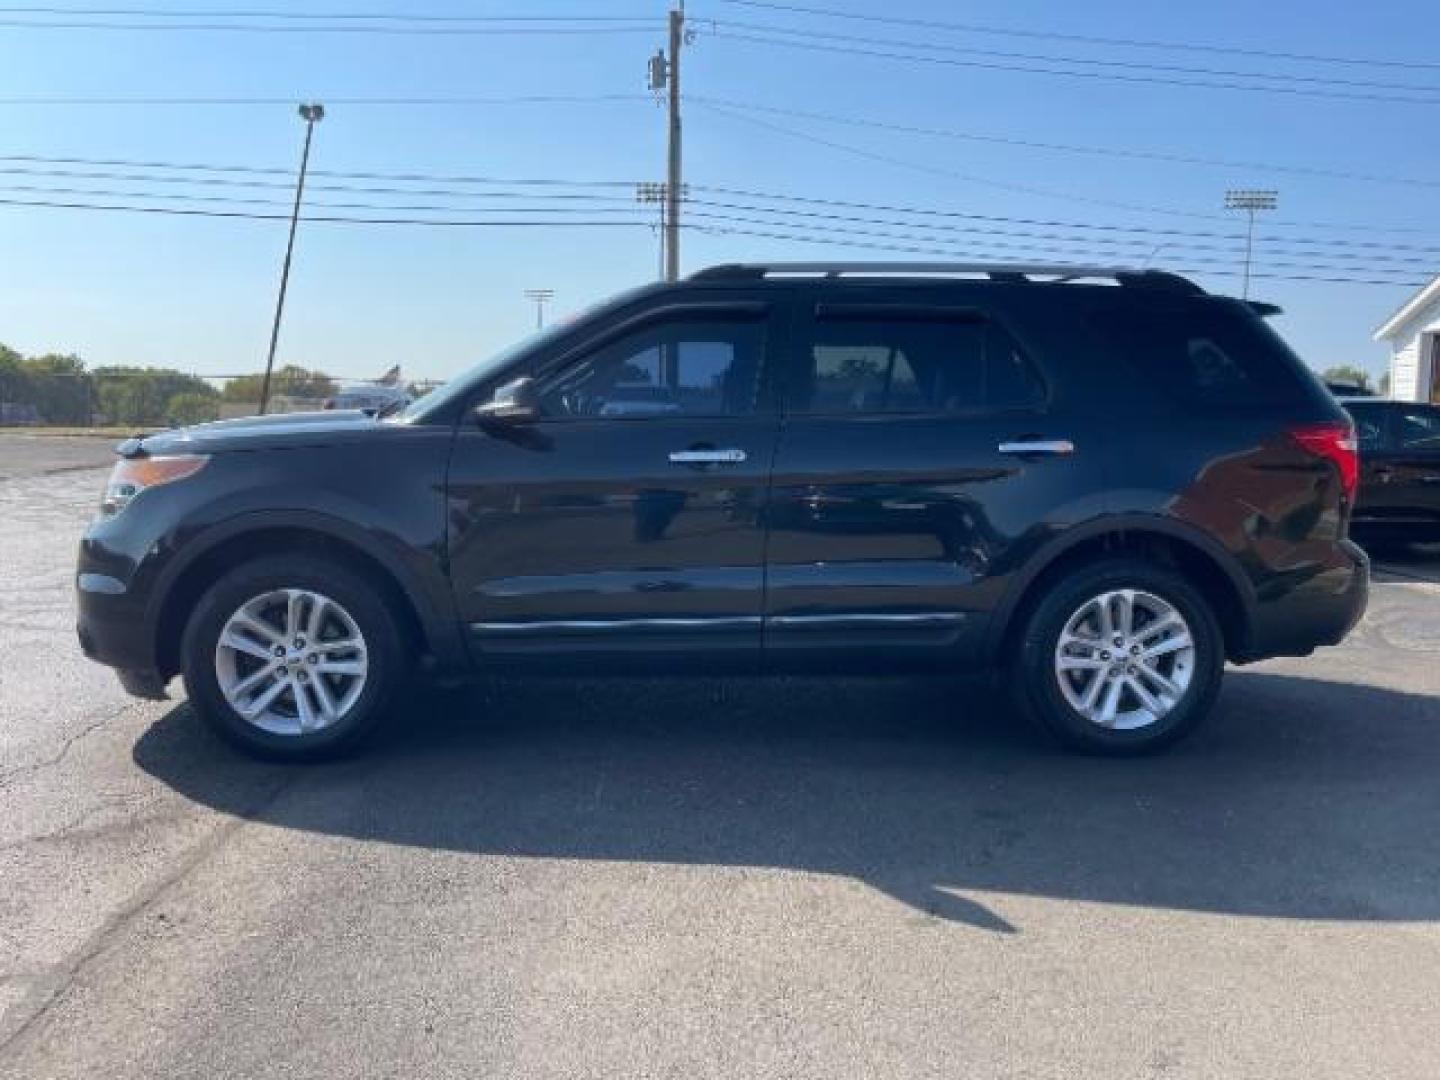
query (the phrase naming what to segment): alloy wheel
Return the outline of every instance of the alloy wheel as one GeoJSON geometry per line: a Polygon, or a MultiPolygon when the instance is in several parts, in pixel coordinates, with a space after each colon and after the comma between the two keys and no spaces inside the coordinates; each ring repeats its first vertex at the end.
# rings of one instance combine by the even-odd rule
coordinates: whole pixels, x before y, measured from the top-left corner
{"type": "Polygon", "coordinates": [[[296,588],[267,591],[243,603],[223,625],[216,646],[214,663],[217,683],[228,704],[244,721],[273,735],[306,736],[333,726],[351,710],[364,690],[369,669],[365,639],[355,619],[336,601],[319,593],[296,588]]]}
{"type": "Polygon", "coordinates": [[[1188,691],[1195,669],[1195,640],[1189,624],[1173,605],[1153,593],[1132,589],[1109,590],[1086,601],[1067,619],[1054,652],[1054,672],[1063,695],[1073,709],[1099,727],[1114,730],[1136,730],[1154,725],[1174,710],[1188,691]]]}

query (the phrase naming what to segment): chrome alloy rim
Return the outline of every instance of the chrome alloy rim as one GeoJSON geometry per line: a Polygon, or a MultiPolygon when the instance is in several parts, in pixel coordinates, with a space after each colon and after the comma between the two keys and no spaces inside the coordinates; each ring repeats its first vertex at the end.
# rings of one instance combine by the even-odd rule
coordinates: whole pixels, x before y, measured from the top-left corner
{"type": "Polygon", "coordinates": [[[225,623],[216,646],[215,669],[218,685],[227,702],[246,722],[272,734],[290,736],[307,735],[332,726],[346,715],[363,692],[369,670],[365,639],[353,617],[334,600],[313,591],[289,588],[266,592],[245,602],[225,623]]]}
{"type": "Polygon", "coordinates": [[[1174,606],[1154,594],[1138,590],[1122,589],[1105,592],[1083,603],[1066,622],[1054,653],[1054,669],[1061,691],[1071,707],[1099,727],[1115,730],[1135,730],[1154,725],[1171,712],[1184,696],[1194,675],[1195,648],[1192,630],[1174,606]]]}

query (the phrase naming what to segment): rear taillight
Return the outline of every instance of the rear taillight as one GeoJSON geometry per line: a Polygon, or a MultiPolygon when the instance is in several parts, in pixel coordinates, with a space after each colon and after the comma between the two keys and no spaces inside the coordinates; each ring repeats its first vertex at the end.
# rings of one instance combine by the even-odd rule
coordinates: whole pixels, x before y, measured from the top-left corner
{"type": "Polygon", "coordinates": [[[1358,481],[1359,470],[1357,444],[1353,426],[1347,422],[1337,421],[1292,428],[1288,433],[1293,440],[1310,453],[1333,462],[1337,468],[1346,501],[1353,501],[1358,481]]]}

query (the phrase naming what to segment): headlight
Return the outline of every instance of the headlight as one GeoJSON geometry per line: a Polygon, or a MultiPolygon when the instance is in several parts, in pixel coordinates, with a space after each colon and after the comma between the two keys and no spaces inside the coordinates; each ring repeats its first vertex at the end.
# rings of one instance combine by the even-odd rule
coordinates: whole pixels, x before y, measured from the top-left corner
{"type": "Polygon", "coordinates": [[[168,456],[125,458],[117,462],[110,474],[100,506],[102,516],[111,517],[119,513],[143,490],[184,479],[198,472],[210,459],[204,455],[175,455],[168,456]]]}

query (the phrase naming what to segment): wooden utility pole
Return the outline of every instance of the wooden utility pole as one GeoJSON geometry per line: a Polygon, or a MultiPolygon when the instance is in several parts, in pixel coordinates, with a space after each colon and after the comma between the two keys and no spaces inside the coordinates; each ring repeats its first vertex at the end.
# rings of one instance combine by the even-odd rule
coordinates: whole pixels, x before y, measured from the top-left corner
{"type": "Polygon", "coordinates": [[[684,0],[677,0],[676,6],[669,12],[669,39],[667,80],[668,94],[668,159],[664,230],[666,239],[665,260],[665,279],[674,282],[679,278],[679,248],[680,208],[682,192],[682,133],[680,109],[680,53],[684,43],[684,0]]]}

